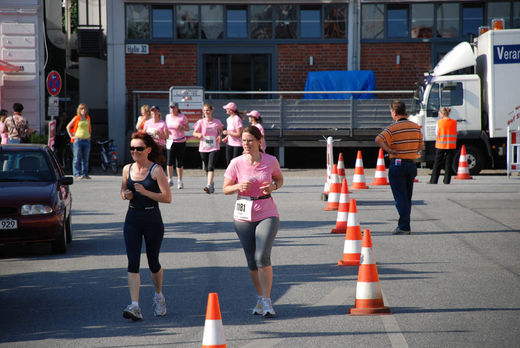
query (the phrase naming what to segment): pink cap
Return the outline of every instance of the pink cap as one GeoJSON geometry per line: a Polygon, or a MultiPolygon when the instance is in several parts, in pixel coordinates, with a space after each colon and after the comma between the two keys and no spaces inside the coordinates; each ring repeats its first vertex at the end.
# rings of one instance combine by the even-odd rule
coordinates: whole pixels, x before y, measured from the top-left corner
{"type": "Polygon", "coordinates": [[[237,105],[235,103],[231,102],[230,102],[222,107],[224,108],[222,109],[230,109],[234,111],[238,110],[237,109],[237,105]]]}
{"type": "Polygon", "coordinates": [[[251,112],[247,113],[247,116],[253,117],[257,119],[259,119],[261,117],[260,113],[256,110],[252,110],[251,112]]]}

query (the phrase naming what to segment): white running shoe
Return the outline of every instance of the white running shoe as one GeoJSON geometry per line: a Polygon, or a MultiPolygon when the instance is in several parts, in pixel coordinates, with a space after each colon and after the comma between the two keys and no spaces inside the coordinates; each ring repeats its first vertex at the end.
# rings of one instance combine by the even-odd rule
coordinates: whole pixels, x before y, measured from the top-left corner
{"type": "Polygon", "coordinates": [[[169,179],[168,178],[168,183],[171,188],[174,184],[173,181],[174,180],[169,179]]]}
{"type": "Polygon", "coordinates": [[[132,319],[133,321],[137,321],[143,319],[143,315],[142,315],[140,307],[138,305],[134,305],[130,304],[124,309],[123,313],[123,317],[127,319],[132,319]]]}
{"type": "Polygon", "coordinates": [[[178,181],[177,189],[178,188],[179,189],[183,189],[184,187],[183,182],[182,181],[178,181]]]}
{"type": "Polygon", "coordinates": [[[263,297],[262,300],[262,308],[263,314],[261,314],[265,317],[272,317],[276,315],[276,313],[272,305],[271,299],[263,297]]]}
{"type": "Polygon", "coordinates": [[[154,315],[157,316],[165,316],[167,311],[166,308],[166,304],[164,295],[161,294],[160,296],[155,295],[153,301],[153,305],[154,315]]]}
{"type": "Polygon", "coordinates": [[[255,306],[252,311],[252,314],[255,315],[263,315],[262,302],[263,297],[261,296],[257,296],[257,302],[255,306]]]}

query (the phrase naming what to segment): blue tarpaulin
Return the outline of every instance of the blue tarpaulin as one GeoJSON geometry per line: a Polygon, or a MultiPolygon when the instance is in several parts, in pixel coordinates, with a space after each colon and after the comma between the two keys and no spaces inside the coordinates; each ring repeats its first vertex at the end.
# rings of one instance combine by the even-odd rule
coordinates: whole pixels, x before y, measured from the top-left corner
{"type": "MultiPolygon", "coordinates": [[[[305,91],[365,91],[375,90],[375,75],[373,71],[320,71],[316,72],[309,72],[305,86],[305,91]]],[[[326,94],[304,94],[303,99],[350,99],[351,95],[353,96],[353,99],[375,99],[375,94],[352,94],[347,93],[341,94],[326,94]]]]}

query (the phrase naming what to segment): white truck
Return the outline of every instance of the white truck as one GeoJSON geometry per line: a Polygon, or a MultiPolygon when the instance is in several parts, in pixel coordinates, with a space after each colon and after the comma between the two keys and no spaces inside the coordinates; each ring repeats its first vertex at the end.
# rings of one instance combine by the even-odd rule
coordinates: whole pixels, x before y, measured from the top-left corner
{"type": "Polygon", "coordinates": [[[486,167],[495,167],[505,162],[506,148],[506,132],[508,124],[520,107],[520,29],[511,29],[507,30],[490,30],[478,36],[473,43],[462,42],[446,54],[431,73],[426,74],[423,80],[418,84],[409,118],[422,127],[425,149],[418,160],[429,164],[433,162],[435,150],[435,131],[439,107],[451,107],[451,117],[457,121],[458,132],[457,147],[458,151],[453,163],[453,170],[457,171],[460,149],[462,145],[466,146],[468,166],[471,174],[476,174],[486,167]],[[469,69],[472,74],[463,74],[469,69]]]}

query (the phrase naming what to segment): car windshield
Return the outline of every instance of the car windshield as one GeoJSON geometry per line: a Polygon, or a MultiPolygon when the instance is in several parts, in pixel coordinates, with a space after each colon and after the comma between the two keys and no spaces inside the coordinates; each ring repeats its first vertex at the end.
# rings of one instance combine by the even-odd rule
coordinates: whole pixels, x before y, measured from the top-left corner
{"type": "Polygon", "coordinates": [[[54,176],[44,152],[38,151],[11,151],[3,149],[5,150],[0,150],[0,181],[4,182],[9,181],[54,181],[54,176]]]}

